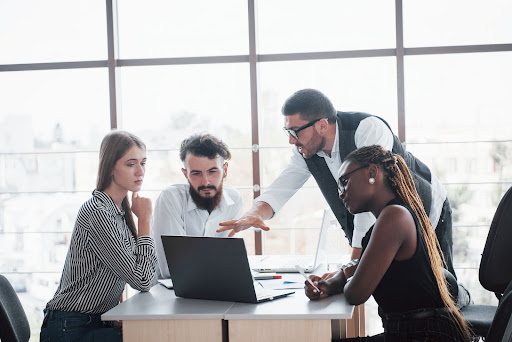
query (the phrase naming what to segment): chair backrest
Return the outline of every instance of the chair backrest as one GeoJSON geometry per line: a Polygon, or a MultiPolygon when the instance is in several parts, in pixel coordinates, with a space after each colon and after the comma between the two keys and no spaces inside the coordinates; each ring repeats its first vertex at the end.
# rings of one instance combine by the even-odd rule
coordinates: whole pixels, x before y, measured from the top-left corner
{"type": "Polygon", "coordinates": [[[495,342],[512,341],[512,282],[510,282],[503,295],[499,303],[499,305],[495,315],[491,326],[485,340],[487,342],[495,342]]]}
{"type": "Polygon", "coordinates": [[[445,276],[448,287],[449,292],[452,297],[453,298],[457,299],[459,290],[457,281],[453,274],[448,271],[447,269],[443,268],[442,269],[442,270],[445,276]]]}
{"type": "Polygon", "coordinates": [[[8,280],[2,275],[0,275],[0,340],[3,342],[27,342],[30,338],[30,326],[26,315],[21,303],[14,289],[8,280]]]}
{"type": "Polygon", "coordinates": [[[502,198],[498,206],[491,224],[483,252],[479,270],[479,279],[482,286],[488,290],[497,293],[498,299],[512,279],[512,188],[511,186],[502,198]]]}

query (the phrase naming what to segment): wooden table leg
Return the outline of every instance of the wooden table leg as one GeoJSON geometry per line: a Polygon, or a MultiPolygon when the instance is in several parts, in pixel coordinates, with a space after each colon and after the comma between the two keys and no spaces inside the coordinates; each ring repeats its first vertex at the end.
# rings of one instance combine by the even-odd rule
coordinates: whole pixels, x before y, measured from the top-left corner
{"type": "Polygon", "coordinates": [[[228,326],[229,342],[259,342],[263,341],[268,342],[312,342],[310,341],[319,342],[323,341],[326,342],[331,342],[331,320],[328,319],[324,320],[228,320],[228,326]]]}
{"type": "Polygon", "coordinates": [[[346,338],[351,337],[362,337],[366,336],[365,331],[365,309],[364,304],[354,307],[354,312],[352,318],[347,320],[332,320],[331,329],[333,338],[338,339],[346,338]]]}
{"type": "Polygon", "coordinates": [[[158,342],[162,341],[173,342],[198,341],[217,342],[223,342],[223,321],[218,319],[213,320],[159,320],[123,321],[123,342],[136,342],[145,341],[158,342]]]}

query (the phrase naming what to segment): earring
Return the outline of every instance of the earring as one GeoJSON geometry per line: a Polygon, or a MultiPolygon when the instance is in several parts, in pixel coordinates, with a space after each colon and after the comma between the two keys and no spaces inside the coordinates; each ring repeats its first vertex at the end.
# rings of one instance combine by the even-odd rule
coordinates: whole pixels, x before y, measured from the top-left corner
{"type": "Polygon", "coordinates": [[[369,177],[369,182],[370,184],[374,184],[375,182],[375,178],[371,177],[370,179],[369,177]]]}

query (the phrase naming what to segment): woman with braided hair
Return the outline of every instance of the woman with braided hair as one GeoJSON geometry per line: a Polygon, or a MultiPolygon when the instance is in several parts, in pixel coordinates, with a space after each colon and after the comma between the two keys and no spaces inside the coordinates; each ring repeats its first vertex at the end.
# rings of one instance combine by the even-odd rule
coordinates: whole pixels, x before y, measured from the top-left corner
{"type": "Polygon", "coordinates": [[[354,266],[331,277],[309,276],[321,291],[316,291],[307,281],[305,285],[306,295],[312,300],[317,300],[333,294],[344,293],[348,302],[355,305],[363,304],[372,294],[379,306],[379,312],[384,322],[384,333],[376,336],[357,339],[374,341],[467,341],[471,338],[469,329],[450,295],[443,271],[443,259],[438,250],[439,245],[434,231],[422,205],[410,173],[403,158],[377,145],[372,145],[355,150],[346,157],[340,169],[340,176],[338,184],[340,197],[348,211],[354,214],[362,212],[371,211],[378,219],[363,241],[363,252],[359,262],[354,266]]]}

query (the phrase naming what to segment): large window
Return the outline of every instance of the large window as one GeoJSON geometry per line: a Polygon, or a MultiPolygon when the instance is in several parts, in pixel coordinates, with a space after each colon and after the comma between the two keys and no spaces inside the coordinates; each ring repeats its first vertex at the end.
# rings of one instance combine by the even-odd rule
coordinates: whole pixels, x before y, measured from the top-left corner
{"type": "MultiPolygon", "coordinates": [[[[480,257],[492,216],[504,191],[512,185],[512,106],[509,95],[512,91],[512,31],[507,28],[512,20],[511,1],[504,0],[424,3],[381,0],[346,2],[336,0],[304,1],[290,0],[150,1],[134,3],[111,0],[70,2],[61,0],[0,2],[0,265],[0,271],[15,284],[31,323],[33,341],[38,341],[43,307],[56,291],[78,208],[94,190],[100,140],[112,128],[126,129],[140,136],[148,146],[148,164],[143,193],[153,199],[169,184],[184,182],[178,152],[180,140],[197,131],[210,131],[222,138],[232,150],[227,183],[242,192],[246,211],[251,206],[253,198],[268,187],[287,163],[291,150],[282,128],[284,120],[279,110],[287,97],[300,88],[317,88],[329,96],[338,110],[367,112],[383,117],[403,140],[408,149],[428,165],[445,186],[453,208],[455,266],[459,279],[468,286],[476,303],[496,303],[496,299],[477,282],[480,257]]],[[[314,239],[327,203],[311,178],[269,223],[270,233],[242,232],[249,253],[309,254],[315,249],[314,239]]],[[[373,301],[367,304],[367,334],[377,333],[382,328],[373,301]]],[[[345,237],[333,236],[340,249],[349,251],[345,237]]]]}
{"type": "Polygon", "coordinates": [[[320,0],[313,2],[306,0],[282,0],[278,1],[257,1],[257,12],[258,53],[263,54],[306,52],[339,51],[394,48],[395,44],[395,9],[393,1],[366,0],[362,1],[344,1],[320,0]]]}
{"type": "Polygon", "coordinates": [[[212,1],[206,0],[184,1],[148,0],[142,5],[136,2],[124,1],[118,1],[119,47],[119,57],[124,59],[139,58],[159,58],[205,56],[247,55],[249,51],[248,38],[248,27],[247,2],[235,0],[228,0],[212,1]]]}
{"type": "Polygon", "coordinates": [[[2,49],[0,56],[0,64],[41,63],[56,62],[105,60],[107,56],[106,18],[105,3],[101,1],[83,1],[71,2],[64,0],[53,0],[41,2],[36,0],[27,0],[23,1],[1,1],[0,6],[0,45],[2,49]]]}

